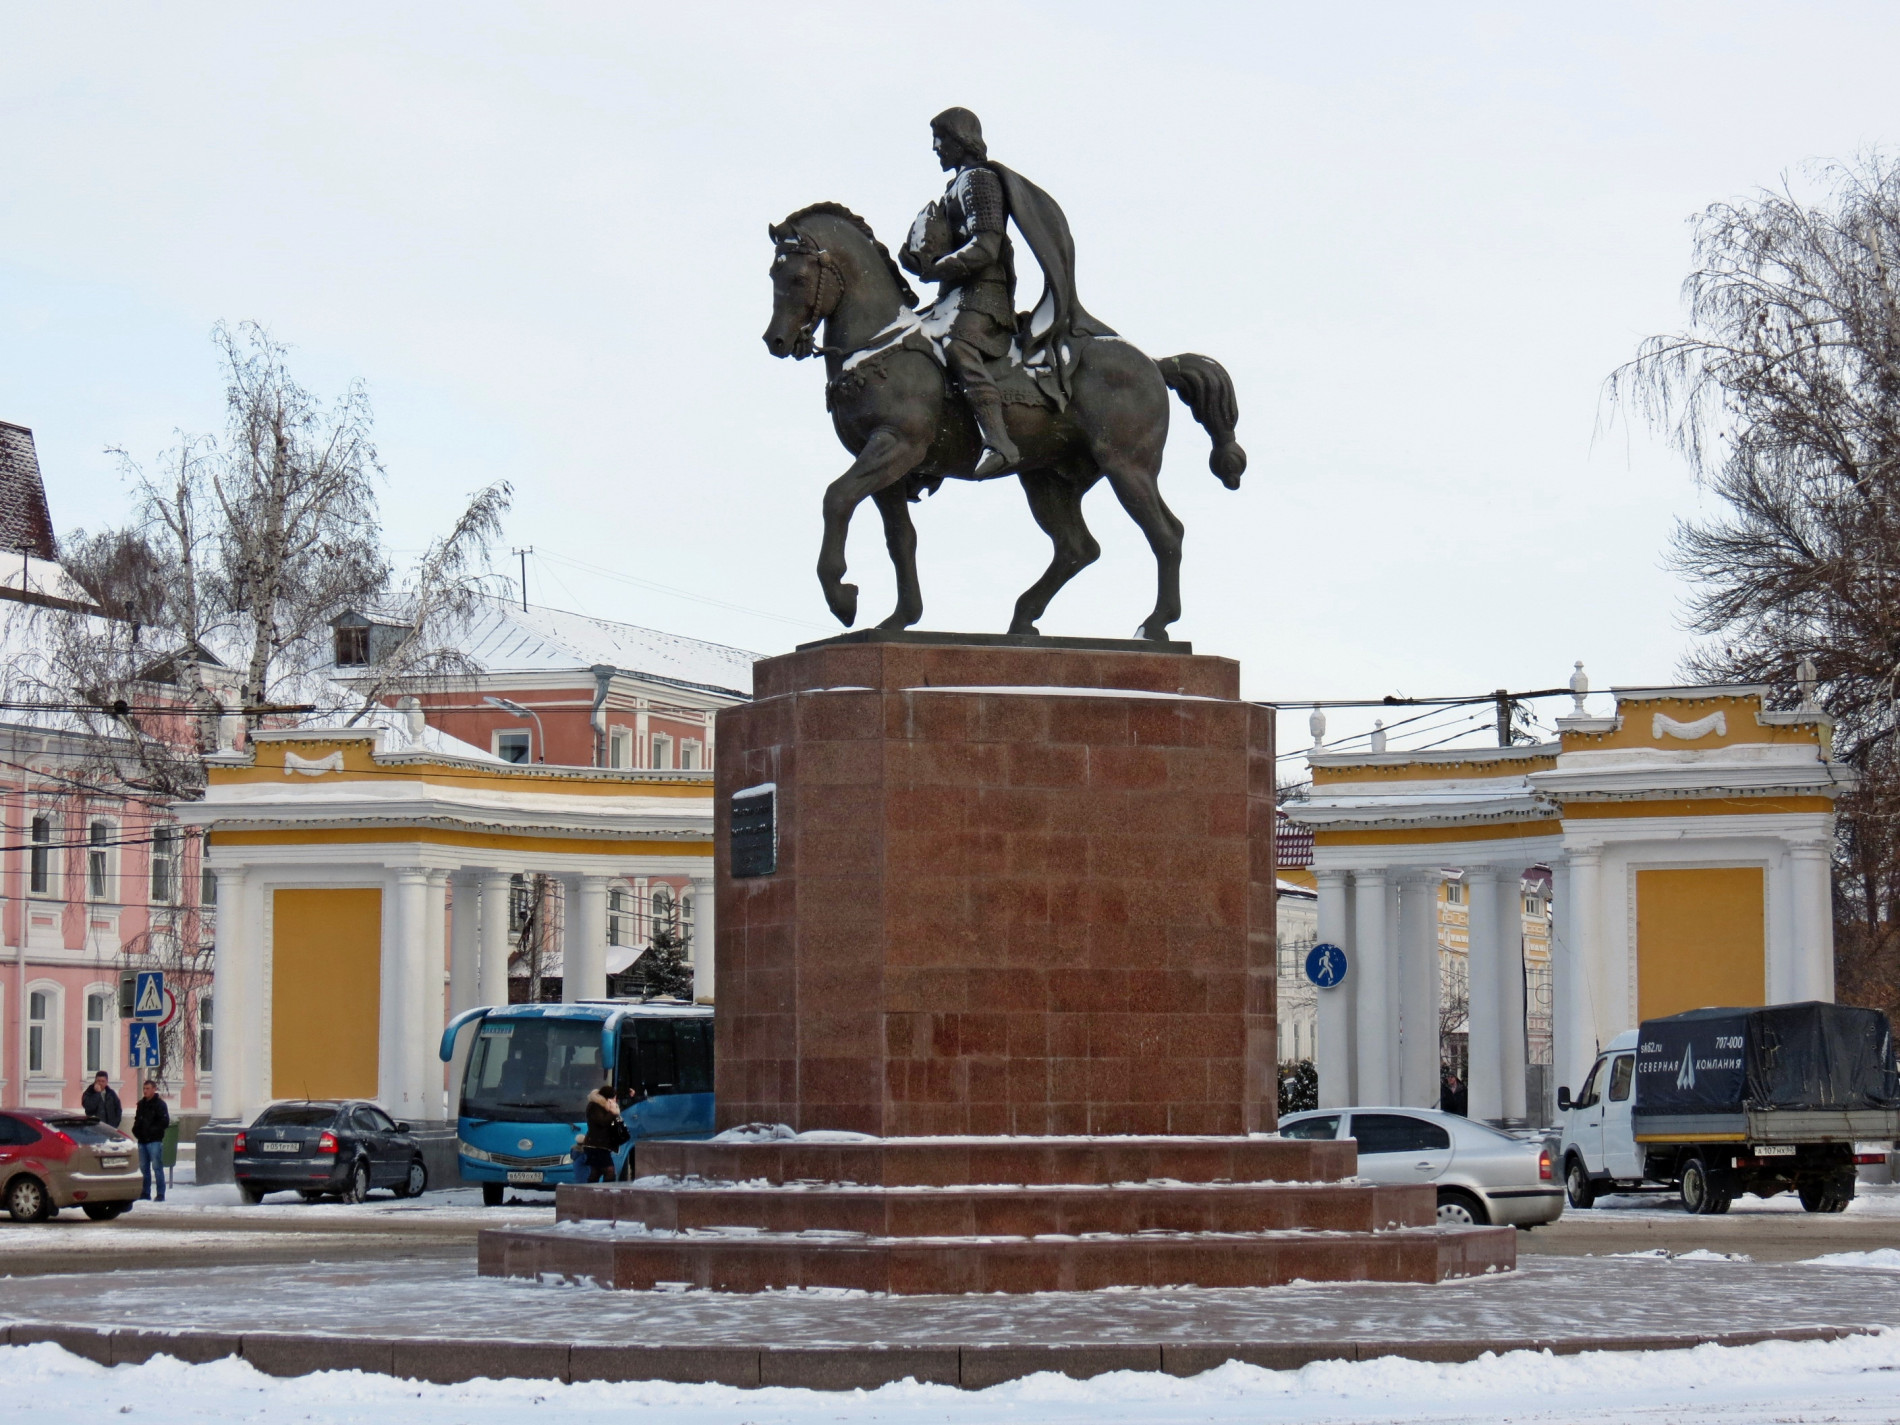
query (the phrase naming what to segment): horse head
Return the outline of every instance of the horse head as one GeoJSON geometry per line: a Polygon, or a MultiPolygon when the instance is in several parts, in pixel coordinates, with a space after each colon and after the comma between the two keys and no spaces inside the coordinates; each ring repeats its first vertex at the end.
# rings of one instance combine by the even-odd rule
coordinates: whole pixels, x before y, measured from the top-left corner
{"type": "Polygon", "coordinates": [[[857,326],[870,319],[875,331],[891,319],[900,304],[914,306],[917,299],[897,265],[864,220],[840,204],[815,203],[792,214],[781,223],[767,226],[775,249],[770,271],[774,296],[773,313],[763,339],[773,357],[803,359],[823,349],[816,345],[816,327],[837,315],[842,303],[851,309],[841,322],[857,326]]]}
{"type": "Polygon", "coordinates": [[[770,272],[774,296],[772,316],[763,338],[773,357],[803,359],[814,353],[816,327],[833,312],[842,293],[842,282],[832,257],[809,235],[798,230],[789,222],[767,226],[775,248],[770,272]]]}

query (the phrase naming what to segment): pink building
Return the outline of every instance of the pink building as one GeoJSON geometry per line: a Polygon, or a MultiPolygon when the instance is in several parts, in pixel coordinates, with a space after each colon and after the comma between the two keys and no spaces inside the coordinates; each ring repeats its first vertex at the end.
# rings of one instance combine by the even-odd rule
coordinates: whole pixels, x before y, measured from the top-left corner
{"type": "MultiPolygon", "coordinates": [[[[131,976],[140,968],[167,972],[171,1016],[160,1036],[165,1065],[156,1073],[176,1115],[209,1111],[214,1019],[210,969],[212,925],[203,907],[199,841],[181,830],[165,806],[101,783],[91,740],[54,707],[0,710],[0,1067],[0,1101],[9,1106],[76,1107],[95,1070],[103,1067],[127,1104],[135,1095],[128,1063],[131,976]]],[[[36,621],[82,597],[55,563],[44,490],[30,430],[0,422],[0,653],[13,667],[34,641],[36,621]]]]}

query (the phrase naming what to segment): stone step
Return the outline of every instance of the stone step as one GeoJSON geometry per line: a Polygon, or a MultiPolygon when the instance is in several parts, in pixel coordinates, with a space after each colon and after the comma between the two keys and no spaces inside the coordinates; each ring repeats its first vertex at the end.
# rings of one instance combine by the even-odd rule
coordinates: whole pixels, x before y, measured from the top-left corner
{"type": "Polygon", "coordinates": [[[1095,1236],[896,1238],[839,1234],[653,1233],[605,1222],[571,1222],[541,1229],[493,1228],[480,1234],[479,1269],[481,1275],[584,1280],[613,1289],[695,1288],[737,1293],[790,1288],[831,1288],[897,1294],[1082,1291],[1118,1287],[1261,1287],[1308,1281],[1435,1282],[1514,1268],[1517,1232],[1512,1228],[1424,1228],[1372,1233],[1163,1233],[1095,1236]]]}
{"type": "Polygon", "coordinates": [[[639,1223],[653,1230],[744,1228],[788,1235],[808,1230],[853,1232],[876,1237],[989,1237],[1148,1232],[1255,1232],[1298,1229],[1365,1232],[1400,1227],[1430,1227],[1436,1222],[1435,1192],[1429,1185],[1202,1183],[1087,1185],[985,1185],[933,1188],[820,1185],[800,1187],[644,1179],[631,1184],[563,1185],[556,1192],[559,1219],[639,1223]]]}
{"type": "Polygon", "coordinates": [[[1316,1141],[1242,1136],[1020,1137],[889,1138],[842,1141],[799,1139],[756,1142],[645,1141],[637,1145],[635,1161],[640,1176],[782,1183],[818,1181],[891,1187],[978,1184],[1048,1184],[1101,1185],[1162,1180],[1198,1183],[1237,1182],[1335,1182],[1356,1172],[1356,1145],[1349,1141],[1316,1141]]]}

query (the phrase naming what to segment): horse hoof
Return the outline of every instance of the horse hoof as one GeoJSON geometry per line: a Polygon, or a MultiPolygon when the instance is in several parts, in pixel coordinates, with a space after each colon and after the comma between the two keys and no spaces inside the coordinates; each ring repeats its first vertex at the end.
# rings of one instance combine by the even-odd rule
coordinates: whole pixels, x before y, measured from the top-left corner
{"type": "Polygon", "coordinates": [[[1032,622],[1013,623],[1008,630],[1008,636],[1040,636],[1038,627],[1032,622]]]}
{"type": "Polygon", "coordinates": [[[827,602],[835,617],[847,627],[854,625],[856,618],[859,589],[855,584],[843,583],[827,593],[827,602]]]}
{"type": "Polygon", "coordinates": [[[1150,622],[1143,625],[1140,630],[1140,637],[1146,641],[1165,642],[1170,641],[1170,635],[1166,624],[1157,624],[1150,622]]]}
{"type": "Polygon", "coordinates": [[[896,612],[879,623],[876,627],[886,630],[895,630],[900,631],[913,625],[918,619],[907,616],[901,612],[896,612]]]}

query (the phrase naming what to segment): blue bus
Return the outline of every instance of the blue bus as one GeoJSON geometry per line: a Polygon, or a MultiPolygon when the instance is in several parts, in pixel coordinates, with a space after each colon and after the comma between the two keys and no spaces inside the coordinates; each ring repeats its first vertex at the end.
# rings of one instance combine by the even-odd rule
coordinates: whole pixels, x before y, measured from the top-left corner
{"type": "Polygon", "coordinates": [[[572,1150],[585,1127],[585,1102],[589,1093],[611,1079],[631,1138],[615,1155],[616,1177],[630,1178],[635,1144],[642,1138],[706,1138],[713,1133],[713,1024],[711,1007],[657,1002],[587,1002],[498,1006],[469,1010],[446,1025],[438,1055],[451,1062],[458,1037],[466,1029],[473,1033],[461,1087],[458,1115],[460,1171],[465,1181],[481,1183],[485,1205],[500,1205],[509,1186],[545,1189],[582,1180],[582,1170],[572,1150]]]}

